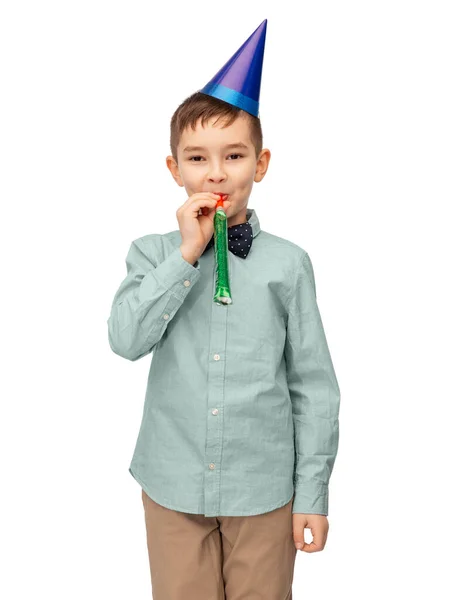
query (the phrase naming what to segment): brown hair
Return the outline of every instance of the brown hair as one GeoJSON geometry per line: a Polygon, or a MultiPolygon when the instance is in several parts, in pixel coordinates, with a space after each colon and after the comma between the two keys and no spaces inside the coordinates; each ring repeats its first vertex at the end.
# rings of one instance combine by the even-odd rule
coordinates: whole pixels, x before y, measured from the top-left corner
{"type": "Polygon", "coordinates": [[[200,92],[195,92],[181,103],[176,110],[171,119],[170,128],[170,146],[172,155],[178,163],[177,148],[183,131],[190,126],[194,131],[199,118],[202,126],[209,119],[217,117],[216,122],[222,118],[224,121],[224,127],[230,126],[240,114],[248,119],[250,127],[250,137],[255,149],[256,159],[262,150],[263,139],[260,118],[256,117],[245,111],[235,106],[216,98],[200,92]]]}

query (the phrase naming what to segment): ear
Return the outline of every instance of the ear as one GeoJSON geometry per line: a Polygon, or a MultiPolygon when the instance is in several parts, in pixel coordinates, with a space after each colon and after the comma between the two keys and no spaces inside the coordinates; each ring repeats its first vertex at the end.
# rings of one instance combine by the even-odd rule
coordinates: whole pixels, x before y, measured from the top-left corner
{"type": "Polygon", "coordinates": [[[184,186],[177,163],[174,157],[170,155],[166,157],[166,164],[173,177],[176,182],[180,187],[184,187],[184,186]]]}
{"type": "Polygon", "coordinates": [[[259,156],[256,167],[256,172],[254,178],[254,182],[260,182],[266,174],[269,164],[271,156],[271,153],[269,149],[262,149],[259,156]]]}

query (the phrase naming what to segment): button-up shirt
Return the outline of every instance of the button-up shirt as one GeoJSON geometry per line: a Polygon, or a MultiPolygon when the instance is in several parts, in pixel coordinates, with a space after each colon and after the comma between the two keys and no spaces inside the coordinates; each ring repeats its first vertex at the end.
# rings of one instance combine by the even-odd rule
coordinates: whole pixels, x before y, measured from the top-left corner
{"type": "Polygon", "coordinates": [[[247,218],[253,229],[252,247],[245,259],[228,252],[228,262],[232,305],[214,304],[216,269],[214,248],[207,250],[193,265],[183,258],[180,248],[182,240],[179,230],[140,237],[131,243],[126,259],[127,274],[116,292],[107,324],[109,344],[114,353],[133,362],[152,353],[142,419],[129,472],[154,501],[173,510],[209,516],[245,516],[265,513],[287,504],[293,496],[292,513],[327,514],[329,482],[338,448],[340,393],[317,303],[314,274],[309,254],[295,243],[262,230],[255,210],[247,207],[247,218]]]}

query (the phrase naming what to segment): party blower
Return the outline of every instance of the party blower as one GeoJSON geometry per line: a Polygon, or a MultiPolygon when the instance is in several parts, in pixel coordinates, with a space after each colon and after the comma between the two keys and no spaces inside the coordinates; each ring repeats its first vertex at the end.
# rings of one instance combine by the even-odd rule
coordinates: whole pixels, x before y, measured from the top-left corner
{"type": "Polygon", "coordinates": [[[229,279],[228,258],[228,251],[227,216],[223,206],[224,199],[228,195],[218,193],[221,198],[217,201],[216,210],[214,217],[214,241],[215,251],[216,273],[216,281],[215,294],[213,300],[216,304],[225,305],[232,304],[229,279]]]}

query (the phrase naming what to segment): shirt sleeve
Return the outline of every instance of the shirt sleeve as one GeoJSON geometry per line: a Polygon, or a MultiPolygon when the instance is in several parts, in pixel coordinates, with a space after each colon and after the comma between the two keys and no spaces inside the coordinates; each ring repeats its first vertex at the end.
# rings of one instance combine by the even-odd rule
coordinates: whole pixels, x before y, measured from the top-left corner
{"type": "Polygon", "coordinates": [[[328,516],[328,485],[337,453],[339,437],[339,420],[340,392],[329,350],[316,298],[315,279],[311,260],[306,251],[302,257],[289,306],[285,354],[289,389],[292,405],[295,441],[294,497],[292,513],[321,514],[328,516]]]}
{"type": "Polygon", "coordinates": [[[175,248],[163,261],[157,264],[148,247],[144,248],[138,238],[132,242],[126,258],[127,275],[120,285],[114,297],[109,317],[107,321],[109,344],[114,353],[132,361],[137,360],[151,352],[166,330],[168,325],[184,301],[186,297],[200,276],[200,267],[198,261],[193,265],[183,258],[180,247],[175,248]]]}

